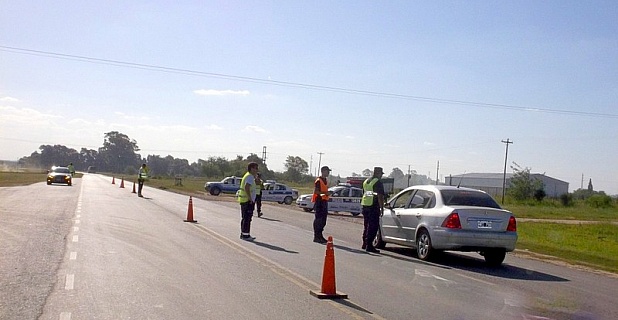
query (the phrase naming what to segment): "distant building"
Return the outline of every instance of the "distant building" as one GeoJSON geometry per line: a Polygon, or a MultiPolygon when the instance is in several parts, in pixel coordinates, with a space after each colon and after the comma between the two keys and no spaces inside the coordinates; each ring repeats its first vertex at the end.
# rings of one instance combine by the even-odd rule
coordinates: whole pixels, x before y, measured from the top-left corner
{"type": "MultiPolygon", "coordinates": [[[[474,188],[482,190],[494,196],[502,196],[503,181],[504,173],[468,173],[461,175],[454,175],[446,177],[445,182],[446,185],[450,185],[474,188]]],[[[547,197],[556,198],[563,194],[568,193],[569,184],[567,182],[547,176],[543,174],[531,173],[531,178],[540,180],[543,184],[543,188],[547,195],[547,197]]],[[[510,185],[511,178],[513,177],[513,173],[506,173],[506,184],[507,192],[510,185]]]]}

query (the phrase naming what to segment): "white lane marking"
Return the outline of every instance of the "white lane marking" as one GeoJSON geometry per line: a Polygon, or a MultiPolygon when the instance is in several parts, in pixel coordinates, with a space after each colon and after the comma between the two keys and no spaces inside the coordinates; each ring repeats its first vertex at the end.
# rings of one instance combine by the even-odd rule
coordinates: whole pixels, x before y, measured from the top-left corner
{"type": "Polygon", "coordinates": [[[468,276],[464,274],[459,273],[455,273],[458,275],[464,278],[465,278],[476,281],[482,283],[486,285],[496,286],[496,284],[480,279],[470,276],[468,276]]]}
{"type": "Polygon", "coordinates": [[[66,276],[65,289],[66,290],[73,290],[74,288],[74,282],[75,278],[74,274],[69,274],[66,276]]]}
{"type": "Polygon", "coordinates": [[[74,232],[78,232],[79,231],[79,227],[75,226],[74,225],[73,230],[74,232]]]}
{"type": "Polygon", "coordinates": [[[62,312],[59,317],[59,320],[71,320],[71,313],[69,312],[62,312]]]}
{"type": "Polygon", "coordinates": [[[78,235],[74,235],[72,239],[73,242],[78,242],[79,236],[78,235]]]}
{"type": "Polygon", "coordinates": [[[80,222],[80,220],[75,220],[75,224],[79,224],[80,222]]]}
{"type": "Polygon", "coordinates": [[[77,252],[74,251],[70,253],[70,260],[76,260],[77,256],[77,252]]]}

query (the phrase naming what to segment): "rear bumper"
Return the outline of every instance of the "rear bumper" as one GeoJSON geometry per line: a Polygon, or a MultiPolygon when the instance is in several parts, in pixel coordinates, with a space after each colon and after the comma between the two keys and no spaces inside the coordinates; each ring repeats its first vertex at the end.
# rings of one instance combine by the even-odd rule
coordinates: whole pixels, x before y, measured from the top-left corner
{"type": "Polygon", "coordinates": [[[432,230],[430,234],[432,242],[432,246],[436,249],[443,250],[480,251],[489,248],[501,248],[509,252],[514,250],[518,237],[516,232],[484,232],[457,230],[440,228],[432,230]]]}

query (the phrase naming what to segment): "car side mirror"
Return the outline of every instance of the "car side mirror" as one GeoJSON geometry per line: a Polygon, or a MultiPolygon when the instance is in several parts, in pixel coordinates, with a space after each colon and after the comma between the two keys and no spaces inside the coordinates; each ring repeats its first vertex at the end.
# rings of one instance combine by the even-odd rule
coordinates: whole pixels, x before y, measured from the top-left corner
{"type": "Polygon", "coordinates": [[[392,207],[390,203],[385,203],[384,206],[384,208],[388,209],[392,209],[392,207]]]}

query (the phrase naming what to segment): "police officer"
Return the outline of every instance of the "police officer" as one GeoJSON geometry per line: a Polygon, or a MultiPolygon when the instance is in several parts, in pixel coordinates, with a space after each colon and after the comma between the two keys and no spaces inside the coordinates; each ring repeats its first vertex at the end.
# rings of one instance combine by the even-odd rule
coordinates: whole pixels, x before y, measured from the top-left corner
{"type": "Polygon", "coordinates": [[[241,209],[241,230],[240,239],[248,241],[252,241],[256,238],[250,235],[251,222],[255,206],[256,196],[256,184],[255,177],[258,171],[258,164],[254,162],[248,163],[247,171],[241,180],[241,184],[238,193],[238,199],[241,209]]]}
{"type": "Polygon", "coordinates": [[[380,253],[373,245],[373,242],[377,234],[379,226],[379,218],[383,215],[384,199],[384,188],[382,182],[380,180],[384,173],[382,167],[374,167],[373,176],[367,179],[363,183],[363,195],[361,200],[362,208],[362,212],[364,219],[364,224],[362,250],[364,248],[367,252],[380,253]]]}
{"type": "Polygon", "coordinates": [[[315,212],[313,225],[314,233],[314,238],[313,242],[324,244],[328,242],[323,236],[323,231],[326,224],[328,212],[328,202],[329,198],[328,189],[328,184],[327,179],[330,174],[331,169],[327,166],[323,166],[321,169],[321,175],[315,180],[313,196],[311,201],[314,203],[314,212],[315,212]]]}
{"type": "Polygon", "coordinates": [[[148,179],[149,171],[148,166],[144,163],[143,163],[138,172],[138,197],[143,197],[142,192],[143,186],[146,179],[148,179]]]}
{"type": "Polygon", "coordinates": [[[68,167],[69,171],[72,176],[76,175],[75,174],[75,169],[72,162],[68,165],[68,167]]]}

